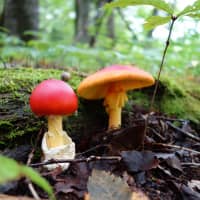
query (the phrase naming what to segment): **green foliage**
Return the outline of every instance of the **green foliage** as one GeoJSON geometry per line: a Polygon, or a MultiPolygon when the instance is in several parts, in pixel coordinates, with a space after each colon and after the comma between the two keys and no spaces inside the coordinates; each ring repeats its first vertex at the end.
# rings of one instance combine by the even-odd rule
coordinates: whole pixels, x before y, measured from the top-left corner
{"type": "Polygon", "coordinates": [[[200,0],[198,0],[194,2],[193,5],[189,6],[188,5],[185,9],[184,7],[184,10],[177,14],[177,18],[178,17],[185,15],[188,15],[189,16],[195,12],[200,11],[200,0]]]}
{"type": "Polygon", "coordinates": [[[165,17],[157,16],[152,16],[148,18],[144,24],[144,26],[145,30],[149,30],[153,29],[158,26],[161,25],[162,25],[169,22],[171,19],[171,17],[169,16],[165,17]]]}
{"type": "MultiPolygon", "coordinates": [[[[161,15],[163,10],[159,11],[159,16],[154,16],[150,17],[154,7],[159,6],[166,8],[171,6],[163,1],[132,1],[125,0],[111,2],[113,3],[122,2],[120,3],[134,2],[141,6],[131,6],[135,10],[124,9],[124,16],[131,29],[127,29],[127,25],[115,10],[113,10],[114,14],[116,28],[115,29],[115,40],[107,36],[107,17],[106,15],[97,38],[97,42],[94,48],[90,48],[87,44],[80,44],[74,43],[74,23],[75,15],[73,2],[67,2],[63,0],[45,0],[40,2],[40,32],[34,33],[39,40],[33,40],[25,43],[16,37],[10,36],[6,33],[0,32],[0,67],[4,67],[4,63],[9,63],[8,66],[43,67],[50,67],[55,68],[59,67],[66,68],[74,68],[78,71],[91,72],[108,65],[117,63],[128,64],[135,64],[154,74],[157,72],[160,60],[164,42],[149,35],[150,29],[154,29],[161,24],[168,23],[169,16],[167,12],[164,12],[165,16],[161,15]],[[137,22],[147,18],[144,27],[146,31],[142,30],[142,26],[137,22]],[[151,6],[146,6],[144,10],[141,5],[153,5],[151,6]]],[[[199,66],[199,58],[198,51],[200,43],[198,36],[197,30],[193,29],[184,29],[185,36],[171,42],[165,65],[164,73],[169,72],[173,70],[174,74],[181,74],[186,73],[198,75],[200,73],[199,66]]],[[[200,11],[196,11],[185,14],[198,19],[200,11]]],[[[94,30],[94,25],[92,20],[89,26],[89,30],[94,30]]],[[[94,10],[92,10],[90,15],[94,16],[94,10]]],[[[180,20],[175,23],[185,23],[180,20]]],[[[107,4],[108,7],[113,4],[107,4]]],[[[175,36],[176,32],[172,34],[175,36]]]]}
{"type": "Polygon", "coordinates": [[[148,5],[153,6],[158,9],[162,10],[172,15],[173,14],[173,10],[171,6],[164,1],[162,0],[118,0],[113,2],[112,2],[106,5],[107,8],[122,7],[131,6],[144,5],[148,5]]]}
{"type": "Polygon", "coordinates": [[[51,200],[55,199],[52,188],[51,187],[47,181],[39,175],[39,173],[35,171],[31,168],[23,165],[18,164],[17,162],[12,159],[5,157],[0,155],[0,164],[1,162],[0,171],[0,184],[3,184],[9,181],[15,180],[20,178],[22,177],[26,177],[28,178],[34,183],[40,187],[45,191],[47,192],[51,200]]]}
{"type": "Polygon", "coordinates": [[[190,13],[192,14],[188,14],[186,15],[195,19],[200,19],[200,13],[194,13],[196,14],[190,13]]]}

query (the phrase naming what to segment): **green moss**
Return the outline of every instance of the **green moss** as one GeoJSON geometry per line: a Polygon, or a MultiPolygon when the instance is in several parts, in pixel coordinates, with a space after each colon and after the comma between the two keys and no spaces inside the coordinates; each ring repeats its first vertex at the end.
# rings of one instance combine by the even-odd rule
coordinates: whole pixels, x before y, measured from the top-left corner
{"type": "MultiPolygon", "coordinates": [[[[44,80],[52,78],[56,79],[60,79],[61,73],[62,75],[63,70],[51,69],[43,69],[21,68],[14,68],[4,69],[0,68],[0,112],[4,114],[0,119],[0,144],[3,144],[5,140],[8,142],[13,140],[14,138],[18,138],[22,136],[37,133],[41,129],[43,121],[38,118],[34,118],[29,106],[29,97],[33,88],[39,83],[44,80]]],[[[69,83],[75,90],[80,81],[80,77],[72,73],[69,83]]]]}
{"type": "MultiPolygon", "coordinates": [[[[52,69],[42,69],[24,68],[16,68],[12,69],[0,69],[0,81],[1,79],[0,85],[0,89],[1,93],[4,93],[14,91],[20,91],[24,90],[28,91],[32,91],[33,87],[43,80],[52,78],[59,79],[60,79],[61,73],[63,72],[62,70],[52,69]]],[[[72,74],[72,79],[68,82],[73,86],[71,87],[76,88],[77,85],[80,81],[80,77],[74,74],[72,74]]]]}
{"type": "MultiPolygon", "coordinates": [[[[132,90],[134,91],[129,92],[128,96],[129,102],[129,103],[127,103],[125,107],[128,108],[130,103],[131,105],[132,104],[141,105],[145,108],[148,108],[149,106],[149,98],[148,94],[147,94],[142,91],[135,90],[137,91],[132,90]]],[[[132,108],[131,106],[130,109],[132,108]]]]}
{"type": "Polygon", "coordinates": [[[199,123],[200,121],[200,94],[199,83],[196,83],[185,79],[183,76],[181,80],[177,78],[176,80],[169,80],[169,78],[165,78],[163,82],[164,84],[166,79],[167,81],[168,79],[167,84],[168,91],[163,95],[161,107],[161,111],[165,112],[166,114],[175,115],[182,118],[188,119],[197,123],[199,123]]]}
{"type": "MultiPolygon", "coordinates": [[[[29,97],[32,90],[37,84],[46,79],[52,78],[59,79],[63,71],[64,70],[48,69],[16,68],[12,68],[10,69],[0,69],[0,110],[1,114],[0,123],[0,146],[14,140],[14,138],[21,138],[26,137],[25,141],[30,140],[30,135],[34,135],[38,133],[42,126],[46,125],[46,120],[34,117],[30,110],[29,103],[29,97]]],[[[200,88],[198,83],[191,82],[174,79],[170,77],[163,77],[160,82],[154,105],[155,110],[170,115],[191,120],[197,123],[200,123],[200,88]]],[[[91,133],[107,127],[108,117],[102,104],[102,101],[89,101],[79,98],[79,105],[78,114],[73,115],[65,118],[64,123],[65,130],[77,141],[82,137],[84,133],[91,133]]],[[[123,110],[123,114],[126,114],[132,111],[134,104],[142,106],[144,108],[149,108],[149,104],[153,94],[154,86],[138,90],[133,90],[128,93],[129,100],[128,102],[123,110]]],[[[76,90],[82,78],[73,72],[68,83],[76,90]]]]}
{"type": "MultiPolygon", "coordinates": [[[[196,123],[200,123],[200,89],[199,84],[188,80],[186,80],[183,76],[181,80],[177,78],[175,79],[171,77],[162,77],[159,85],[154,104],[154,109],[165,114],[182,118],[188,119],[196,123]]],[[[134,103],[141,106],[145,108],[149,108],[150,101],[152,97],[154,86],[149,88],[145,88],[141,90],[132,91],[128,98],[133,101],[134,103]]]]}
{"type": "Polygon", "coordinates": [[[8,127],[11,128],[13,127],[13,123],[12,125],[9,121],[0,120],[0,127],[1,129],[5,129],[6,128],[7,130],[8,127]]]}

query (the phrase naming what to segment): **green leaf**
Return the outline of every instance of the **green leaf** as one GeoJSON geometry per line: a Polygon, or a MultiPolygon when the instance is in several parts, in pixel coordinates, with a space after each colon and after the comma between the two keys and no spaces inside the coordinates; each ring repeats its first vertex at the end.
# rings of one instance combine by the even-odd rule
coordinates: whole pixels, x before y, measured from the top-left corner
{"type": "Polygon", "coordinates": [[[196,13],[192,14],[187,14],[187,16],[198,19],[200,19],[200,13],[196,13]]]}
{"type": "Polygon", "coordinates": [[[22,166],[21,168],[24,176],[26,176],[28,178],[34,183],[40,187],[45,191],[47,192],[51,200],[55,199],[54,194],[53,196],[53,191],[49,183],[44,178],[40,176],[38,172],[37,172],[31,168],[26,166],[22,166]]]}
{"type": "Polygon", "coordinates": [[[21,172],[20,167],[17,163],[17,162],[11,159],[9,159],[5,157],[0,155],[0,164],[1,162],[0,169],[0,184],[4,183],[11,180],[17,179],[21,177],[21,172]]]}
{"type": "Polygon", "coordinates": [[[161,25],[162,25],[170,21],[171,19],[171,17],[170,16],[164,17],[156,16],[152,16],[148,18],[144,24],[144,29],[147,30],[153,29],[158,26],[161,25]]]}
{"type": "Polygon", "coordinates": [[[198,0],[194,2],[193,5],[188,6],[183,9],[183,11],[182,11],[176,15],[178,16],[176,17],[179,17],[187,14],[193,12],[199,11],[200,9],[200,0],[198,0]]]}
{"type": "Polygon", "coordinates": [[[149,5],[161,10],[162,10],[170,14],[171,15],[173,14],[173,10],[172,7],[163,0],[118,0],[110,3],[108,3],[104,6],[107,8],[122,7],[130,6],[143,5],[149,5]]]}
{"type": "Polygon", "coordinates": [[[26,177],[28,178],[34,183],[40,187],[47,192],[51,200],[55,199],[54,194],[53,196],[53,191],[51,187],[47,181],[42,177],[40,176],[38,172],[34,171],[32,168],[18,164],[15,160],[8,158],[4,156],[0,155],[0,164],[1,162],[0,169],[0,184],[6,183],[6,182],[18,179],[25,176],[26,177]]]}

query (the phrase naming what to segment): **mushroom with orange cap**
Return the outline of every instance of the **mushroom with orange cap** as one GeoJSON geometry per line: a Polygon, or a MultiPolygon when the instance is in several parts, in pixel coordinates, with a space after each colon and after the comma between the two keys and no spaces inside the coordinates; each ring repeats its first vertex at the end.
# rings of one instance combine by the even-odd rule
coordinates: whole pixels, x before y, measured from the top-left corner
{"type": "MultiPolygon", "coordinates": [[[[67,134],[62,127],[62,115],[69,115],[76,111],[78,106],[78,100],[76,95],[70,85],[61,80],[51,79],[42,81],[42,82],[35,87],[30,97],[30,106],[33,112],[34,113],[39,116],[47,116],[48,120],[48,132],[45,133],[42,142],[42,149],[44,156],[45,161],[52,159],[73,159],[75,156],[75,145],[67,134]]],[[[69,164],[67,163],[63,163],[61,164],[53,164],[45,166],[49,169],[55,168],[59,165],[64,169],[67,169],[69,164]]]]}
{"type": "Polygon", "coordinates": [[[109,116],[109,122],[108,129],[115,129],[121,127],[121,110],[124,106],[127,100],[128,100],[126,92],[129,90],[146,87],[154,84],[154,79],[151,74],[145,71],[134,66],[111,65],[113,66],[106,67],[87,77],[81,82],[79,86],[77,91],[78,95],[89,100],[96,99],[100,99],[104,98],[104,105],[109,116]]]}

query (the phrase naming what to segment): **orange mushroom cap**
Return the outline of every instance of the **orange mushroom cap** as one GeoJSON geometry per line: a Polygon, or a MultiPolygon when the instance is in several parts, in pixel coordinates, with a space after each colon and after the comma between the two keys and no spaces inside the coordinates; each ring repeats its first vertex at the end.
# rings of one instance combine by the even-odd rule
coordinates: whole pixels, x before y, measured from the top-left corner
{"type": "Polygon", "coordinates": [[[112,66],[107,67],[100,70],[84,79],[80,84],[77,91],[79,95],[87,99],[100,99],[105,97],[109,89],[112,84],[116,84],[120,86],[124,91],[126,91],[134,89],[146,87],[154,84],[155,81],[151,74],[145,71],[134,66],[133,66],[112,65],[112,66]]]}

